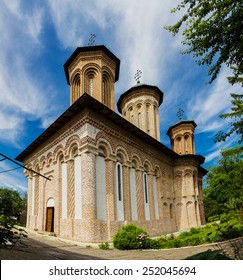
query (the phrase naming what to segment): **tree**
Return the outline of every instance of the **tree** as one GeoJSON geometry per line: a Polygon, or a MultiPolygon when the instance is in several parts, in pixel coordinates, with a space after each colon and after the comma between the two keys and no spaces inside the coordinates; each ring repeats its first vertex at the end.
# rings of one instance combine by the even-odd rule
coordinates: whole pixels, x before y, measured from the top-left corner
{"type": "Polygon", "coordinates": [[[0,248],[13,247],[17,242],[21,242],[21,237],[27,237],[26,232],[21,228],[16,226],[19,222],[21,217],[26,211],[26,196],[22,197],[17,191],[5,188],[1,188],[0,191],[0,248]]]}
{"type": "Polygon", "coordinates": [[[186,8],[186,12],[177,23],[171,26],[166,26],[165,29],[172,33],[175,36],[184,25],[186,26],[182,34],[184,37],[183,44],[188,46],[188,49],[181,52],[187,54],[192,53],[193,57],[200,58],[197,62],[200,65],[204,64],[209,67],[208,72],[211,77],[210,82],[215,80],[221,68],[224,63],[233,70],[234,78],[236,78],[243,73],[243,22],[242,18],[243,14],[243,5],[242,0],[183,0],[177,7],[172,10],[174,13],[186,8]]]}
{"type": "MultiPolygon", "coordinates": [[[[238,143],[239,143],[243,142],[243,95],[238,94],[234,94],[232,93],[231,95],[232,99],[231,101],[232,105],[231,112],[229,113],[224,114],[220,115],[220,118],[233,120],[231,124],[230,125],[230,130],[227,132],[219,131],[216,135],[216,137],[215,142],[219,142],[224,141],[234,133],[235,133],[240,136],[239,137],[238,143]]],[[[239,77],[241,78],[234,79],[236,78],[228,78],[231,83],[233,84],[238,83],[236,82],[241,83],[241,84],[243,88],[243,78],[239,77]]]]}
{"type": "Polygon", "coordinates": [[[9,189],[7,188],[1,188],[0,191],[0,214],[10,217],[14,217],[19,221],[21,214],[25,209],[26,206],[25,199],[22,198],[18,191],[9,189]]]}
{"type": "Polygon", "coordinates": [[[214,215],[218,215],[231,210],[239,212],[243,205],[243,147],[239,146],[234,148],[223,150],[221,153],[221,157],[218,161],[218,165],[212,168],[209,172],[206,179],[207,186],[204,190],[204,197],[206,218],[214,215]]]}

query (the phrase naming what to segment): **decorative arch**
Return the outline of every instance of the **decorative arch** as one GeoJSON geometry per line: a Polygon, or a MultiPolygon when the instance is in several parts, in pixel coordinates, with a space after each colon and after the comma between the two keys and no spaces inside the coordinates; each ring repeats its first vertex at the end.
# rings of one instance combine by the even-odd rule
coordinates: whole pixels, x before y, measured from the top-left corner
{"type": "Polygon", "coordinates": [[[161,169],[159,165],[156,165],[154,168],[154,173],[156,177],[156,178],[160,178],[161,176],[161,169]]]}
{"type": "Polygon", "coordinates": [[[111,97],[112,89],[112,79],[110,73],[106,71],[103,71],[102,74],[102,103],[109,107],[111,106],[111,101],[112,95],[111,97]]]}
{"type": "Polygon", "coordinates": [[[67,141],[65,147],[66,155],[70,155],[72,150],[75,145],[76,145],[78,149],[80,145],[80,139],[78,135],[72,135],[67,141]]]}
{"type": "Polygon", "coordinates": [[[51,165],[51,164],[53,160],[53,154],[50,152],[49,152],[46,157],[47,165],[51,165]]]}
{"type": "Polygon", "coordinates": [[[46,164],[46,157],[43,155],[40,160],[40,168],[43,169],[46,164]]]}
{"type": "Polygon", "coordinates": [[[101,138],[97,141],[98,153],[100,149],[102,149],[104,153],[104,157],[109,157],[112,152],[112,149],[110,143],[106,140],[108,139],[101,138]]]}
{"type": "Polygon", "coordinates": [[[64,156],[64,152],[65,153],[63,145],[60,144],[54,149],[53,154],[53,158],[54,162],[57,162],[60,158],[60,156],[64,156]]]}
{"type": "Polygon", "coordinates": [[[126,163],[129,159],[128,153],[127,152],[125,148],[121,146],[119,146],[116,148],[116,152],[115,153],[117,157],[120,157],[120,160],[122,163],[126,163]]]}
{"type": "Polygon", "coordinates": [[[93,90],[96,77],[99,72],[101,72],[101,71],[100,67],[96,64],[94,63],[90,63],[92,64],[87,64],[84,68],[84,88],[85,92],[91,95],[92,97],[93,93],[93,90]]]}
{"type": "Polygon", "coordinates": [[[33,164],[33,170],[39,172],[40,170],[40,164],[38,159],[36,159],[33,164]]]}
{"type": "Polygon", "coordinates": [[[49,197],[51,198],[48,198],[46,203],[47,207],[54,207],[55,206],[55,202],[53,197],[49,197]]]}
{"type": "Polygon", "coordinates": [[[148,173],[152,172],[153,168],[152,169],[152,164],[147,158],[144,162],[143,167],[144,165],[144,168],[146,171],[148,173]]]}
{"type": "Polygon", "coordinates": [[[103,131],[99,131],[96,136],[96,146],[102,145],[106,146],[107,151],[109,155],[113,153],[114,153],[115,149],[112,142],[108,136],[106,135],[104,135],[103,131]]]}
{"type": "Polygon", "coordinates": [[[76,69],[71,78],[71,103],[74,103],[81,95],[81,80],[80,69],[76,69]]]}
{"type": "Polygon", "coordinates": [[[136,169],[140,167],[142,165],[140,157],[136,154],[133,154],[131,157],[131,161],[134,168],[136,169]]]}

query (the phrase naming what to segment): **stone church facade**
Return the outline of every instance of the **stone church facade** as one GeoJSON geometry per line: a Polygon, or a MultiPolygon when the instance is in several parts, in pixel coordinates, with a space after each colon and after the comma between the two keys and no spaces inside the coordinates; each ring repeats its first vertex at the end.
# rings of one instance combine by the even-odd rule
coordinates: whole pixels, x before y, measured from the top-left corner
{"type": "Polygon", "coordinates": [[[125,224],[133,223],[147,230],[151,237],[199,226],[205,223],[202,189],[202,178],[207,172],[200,166],[204,161],[203,157],[194,153],[194,130],[196,126],[195,121],[181,120],[169,128],[167,133],[171,141],[171,150],[160,142],[158,107],[163,103],[163,92],[155,86],[138,84],[121,95],[117,104],[120,114],[115,113],[114,83],[119,79],[120,60],[104,46],[78,47],[65,64],[64,68],[67,81],[70,86],[70,107],[16,158],[29,169],[24,172],[28,180],[27,228],[53,232],[59,236],[84,242],[98,242],[111,241],[114,234],[125,224]],[[39,175],[31,171],[32,169],[45,177],[39,175]]]}

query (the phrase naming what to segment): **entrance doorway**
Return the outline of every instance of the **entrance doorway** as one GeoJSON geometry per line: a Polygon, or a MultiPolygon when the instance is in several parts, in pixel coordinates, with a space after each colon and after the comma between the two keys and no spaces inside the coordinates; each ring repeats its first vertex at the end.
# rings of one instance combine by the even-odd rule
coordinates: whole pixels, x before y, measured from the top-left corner
{"type": "Polygon", "coordinates": [[[54,207],[47,207],[46,220],[46,231],[50,232],[54,232],[54,207]]]}

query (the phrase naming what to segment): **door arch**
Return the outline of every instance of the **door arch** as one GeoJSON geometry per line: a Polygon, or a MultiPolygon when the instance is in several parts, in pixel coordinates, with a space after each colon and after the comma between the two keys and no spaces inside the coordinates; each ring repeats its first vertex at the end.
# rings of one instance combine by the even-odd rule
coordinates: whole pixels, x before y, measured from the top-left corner
{"type": "Polygon", "coordinates": [[[54,210],[55,203],[53,198],[49,198],[47,202],[46,213],[46,231],[50,232],[54,232],[54,212],[55,208],[54,210]]]}

